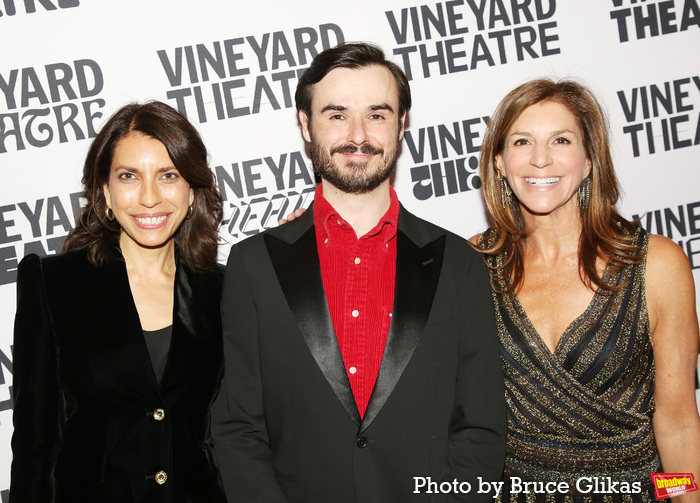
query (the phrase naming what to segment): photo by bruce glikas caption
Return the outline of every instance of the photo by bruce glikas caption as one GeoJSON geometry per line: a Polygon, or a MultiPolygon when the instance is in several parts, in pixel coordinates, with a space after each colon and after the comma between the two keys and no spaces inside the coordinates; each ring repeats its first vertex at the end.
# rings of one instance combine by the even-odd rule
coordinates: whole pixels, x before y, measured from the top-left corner
{"type": "MultiPolygon", "coordinates": [[[[510,477],[508,481],[510,494],[564,494],[569,493],[572,489],[582,494],[638,494],[642,492],[641,482],[614,481],[611,477],[582,477],[578,478],[573,489],[568,482],[560,481],[524,481],[517,477],[510,477]]],[[[429,477],[414,477],[414,494],[469,494],[472,490],[471,484],[457,480],[438,482],[429,477]]],[[[480,494],[493,493],[495,498],[500,497],[505,482],[488,482],[479,477],[478,486],[474,488],[476,493],[480,494]]]]}

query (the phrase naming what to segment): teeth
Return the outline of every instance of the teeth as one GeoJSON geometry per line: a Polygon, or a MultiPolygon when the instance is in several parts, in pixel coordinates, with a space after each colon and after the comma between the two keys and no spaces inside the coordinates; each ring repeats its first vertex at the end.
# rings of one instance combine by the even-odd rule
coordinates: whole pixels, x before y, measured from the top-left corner
{"type": "Polygon", "coordinates": [[[167,217],[168,216],[159,216],[157,217],[135,217],[136,221],[141,224],[144,225],[158,225],[162,223],[167,217]]]}
{"type": "Polygon", "coordinates": [[[526,183],[537,186],[542,186],[551,185],[559,181],[561,177],[551,177],[547,178],[525,178],[526,183]]]}

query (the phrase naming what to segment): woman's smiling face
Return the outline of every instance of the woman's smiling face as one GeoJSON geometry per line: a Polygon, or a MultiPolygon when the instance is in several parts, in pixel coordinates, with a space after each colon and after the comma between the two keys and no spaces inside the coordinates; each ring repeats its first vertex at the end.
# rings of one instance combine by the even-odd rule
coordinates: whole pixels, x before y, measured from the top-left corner
{"type": "Polygon", "coordinates": [[[120,241],[123,246],[132,243],[144,248],[155,248],[163,246],[170,241],[185,218],[189,207],[194,202],[194,192],[175,167],[163,143],[158,140],[134,131],[121,139],[114,150],[108,183],[103,187],[107,205],[113,212],[122,229],[120,241]]]}
{"type": "Polygon", "coordinates": [[[501,175],[506,177],[513,192],[519,200],[523,212],[535,215],[548,215],[556,212],[576,210],[576,195],[581,182],[591,172],[591,162],[585,149],[583,133],[576,117],[561,103],[554,101],[545,101],[527,107],[510,128],[505,138],[503,151],[496,156],[496,166],[501,175]]]}

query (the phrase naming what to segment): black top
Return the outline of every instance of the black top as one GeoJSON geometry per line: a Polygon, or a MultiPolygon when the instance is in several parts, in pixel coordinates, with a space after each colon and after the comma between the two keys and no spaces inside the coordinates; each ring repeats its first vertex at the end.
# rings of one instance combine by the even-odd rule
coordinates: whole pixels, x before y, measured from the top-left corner
{"type": "Polygon", "coordinates": [[[157,381],[160,383],[166,366],[170,345],[172,334],[172,325],[163,328],[151,331],[143,330],[145,340],[149,355],[157,381]]]}

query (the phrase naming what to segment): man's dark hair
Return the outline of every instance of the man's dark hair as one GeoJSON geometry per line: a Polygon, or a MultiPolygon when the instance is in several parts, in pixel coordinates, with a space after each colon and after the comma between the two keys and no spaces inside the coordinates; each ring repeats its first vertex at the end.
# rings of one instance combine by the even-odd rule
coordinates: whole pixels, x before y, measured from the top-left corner
{"type": "Polygon", "coordinates": [[[317,55],[298,81],[295,96],[297,110],[306,112],[307,117],[311,118],[311,99],[313,86],[320,81],[333,69],[342,68],[359,69],[374,65],[382,66],[388,69],[394,77],[397,86],[399,101],[398,115],[400,117],[411,108],[411,94],[408,80],[402,69],[394,63],[387,60],[381,48],[369,43],[345,43],[332,48],[325,50],[317,55]]]}

